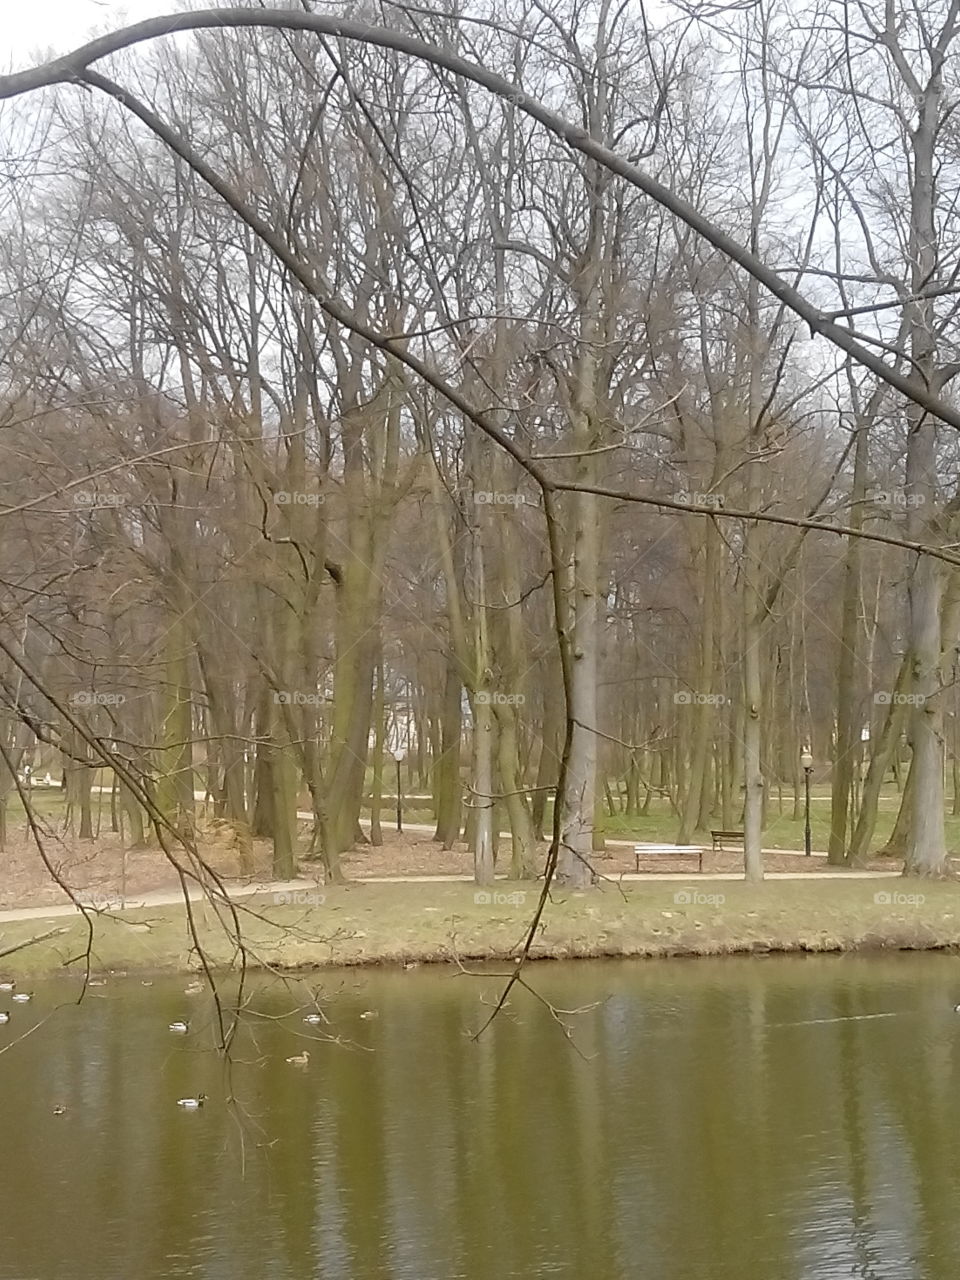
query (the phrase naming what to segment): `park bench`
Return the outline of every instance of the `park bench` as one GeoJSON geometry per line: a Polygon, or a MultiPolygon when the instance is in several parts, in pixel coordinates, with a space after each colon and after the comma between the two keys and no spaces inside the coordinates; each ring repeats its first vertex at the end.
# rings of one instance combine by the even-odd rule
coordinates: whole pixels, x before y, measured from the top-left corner
{"type": "Polygon", "coordinates": [[[724,843],[733,843],[743,845],[745,834],[743,830],[712,830],[711,834],[714,852],[722,852],[724,848],[724,843]]]}
{"type": "Polygon", "coordinates": [[[703,873],[703,856],[705,851],[702,846],[683,846],[663,844],[643,845],[635,843],[634,848],[636,873],[640,872],[640,860],[642,856],[657,855],[692,856],[698,858],[698,872],[703,873]]]}

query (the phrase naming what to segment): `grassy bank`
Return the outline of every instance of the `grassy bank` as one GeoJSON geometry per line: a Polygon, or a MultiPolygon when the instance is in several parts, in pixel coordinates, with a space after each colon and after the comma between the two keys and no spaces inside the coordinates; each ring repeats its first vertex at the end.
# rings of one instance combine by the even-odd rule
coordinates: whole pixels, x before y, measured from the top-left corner
{"type": "MultiPolygon", "coordinates": [[[[750,952],[941,948],[960,944],[960,884],[926,883],[892,880],[772,882],[756,887],[726,882],[628,884],[622,893],[612,885],[582,894],[558,894],[548,906],[532,954],[545,958],[694,955],[717,955],[750,952]]],[[[504,959],[516,954],[536,902],[538,885],[500,884],[494,902],[475,902],[475,886],[459,884],[356,884],[327,890],[323,904],[307,907],[275,904],[271,899],[247,899],[239,909],[245,938],[255,961],[285,968],[421,961],[504,959]]],[[[187,969],[197,965],[188,943],[183,906],[153,908],[97,918],[93,948],[94,967],[99,970],[187,969]]],[[[54,928],[67,931],[0,959],[0,969],[17,977],[61,973],[66,964],[75,969],[87,943],[83,922],[67,916],[4,922],[0,951],[54,928]]],[[[219,966],[230,964],[235,950],[209,907],[195,909],[204,945],[219,966]]]]}

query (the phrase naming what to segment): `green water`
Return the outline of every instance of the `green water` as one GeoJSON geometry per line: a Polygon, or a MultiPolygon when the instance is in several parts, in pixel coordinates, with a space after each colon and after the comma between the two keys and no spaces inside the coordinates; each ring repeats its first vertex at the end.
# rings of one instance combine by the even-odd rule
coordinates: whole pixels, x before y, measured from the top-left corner
{"type": "Polygon", "coordinates": [[[544,997],[566,1010],[602,1002],[572,1018],[575,1049],[545,1008],[521,990],[480,1042],[470,1040],[501,984],[434,970],[324,976],[323,989],[336,1043],[312,1042],[295,1005],[307,992],[275,983],[257,986],[229,1067],[211,1051],[210,1003],[183,995],[185,980],[113,980],[77,1006],[55,1007],[77,994],[70,982],[40,985],[30,1006],[10,1005],[13,1021],[0,1029],[0,1050],[42,1018],[41,1027],[0,1057],[0,1280],[151,1280],[162,1277],[244,1280],[505,1280],[511,1277],[582,1277],[586,1280],[956,1280],[960,1275],[960,1019],[960,958],[904,955],[888,959],[674,961],[542,966],[527,971],[544,997]],[[198,1113],[180,1111],[176,1099],[202,1090],[210,1099],[198,1113]],[[166,1023],[189,1014],[193,1027],[185,1039],[169,1034],[166,1023]],[[304,1070],[284,1061],[307,1045],[312,1059],[304,1070]]]}

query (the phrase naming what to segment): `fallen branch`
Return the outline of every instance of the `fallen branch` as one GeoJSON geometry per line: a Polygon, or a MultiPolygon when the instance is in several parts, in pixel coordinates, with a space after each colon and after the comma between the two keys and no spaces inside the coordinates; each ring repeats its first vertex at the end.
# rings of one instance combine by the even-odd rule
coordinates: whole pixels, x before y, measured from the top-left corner
{"type": "Polygon", "coordinates": [[[49,930],[43,933],[34,936],[24,941],[8,947],[0,949],[0,959],[35,944],[40,942],[69,932],[69,928],[64,927],[49,930]]]}

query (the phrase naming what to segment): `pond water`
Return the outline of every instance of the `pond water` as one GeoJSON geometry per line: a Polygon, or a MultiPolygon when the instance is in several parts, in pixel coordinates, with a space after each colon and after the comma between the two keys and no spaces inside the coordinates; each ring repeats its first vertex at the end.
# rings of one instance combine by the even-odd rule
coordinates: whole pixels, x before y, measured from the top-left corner
{"type": "Polygon", "coordinates": [[[879,958],[744,959],[539,965],[526,973],[543,998],[574,1014],[572,1044],[547,1008],[522,989],[479,1041],[471,1039],[503,984],[435,969],[326,974],[311,985],[259,982],[251,992],[248,1021],[228,1064],[213,1052],[210,999],[184,995],[185,979],[113,979],[75,1007],[76,984],[40,983],[30,1005],[10,1005],[11,1023],[0,1027],[0,1051],[41,1018],[40,1028],[0,1055],[0,1280],[147,1280],[178,1276],[216,1280],[497,1280],[564,1277],[592,1280],[956,1280],[960,1275],[960,1014],[960,958],[928,955],[879,958]],[[318,982],[337,1043],[316,1041],[297,1008],[318,982]],[[175,1100],[202,1092],[209,1098],[200,1111],[181,1111],[175,1100]],[[190,1035],[172,1036],[166,1024],[189,1016],[190,1035]],[[306,1046],[312,1056],[305,1068],[284,1061],[306,1046]]]}

